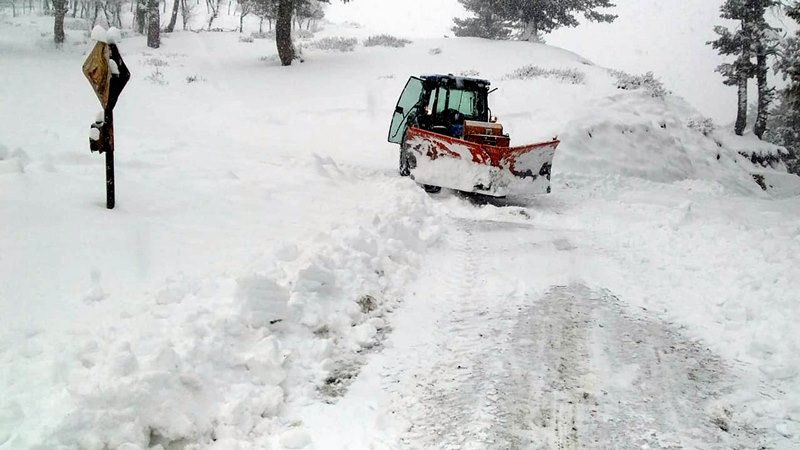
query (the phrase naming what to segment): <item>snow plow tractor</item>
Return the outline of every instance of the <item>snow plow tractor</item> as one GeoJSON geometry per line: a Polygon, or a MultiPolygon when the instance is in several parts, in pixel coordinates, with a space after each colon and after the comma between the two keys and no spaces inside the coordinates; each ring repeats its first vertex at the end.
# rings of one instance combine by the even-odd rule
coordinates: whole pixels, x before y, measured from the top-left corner
{"type": "Polygon", "coordinates": [[[403,176],[409,176],[429,192],[438,192],[442,187],[501,198],[509,194],[521,195],[550,192],[550,172],[555,151],[560,142],[556,139],[546,142],[514,147],[510,146],[510,138],[492,115],[488,105],[490,81],[445,75],[410,77],[396,105],[387,140],[400,146],[399,172],[403,176]]]}

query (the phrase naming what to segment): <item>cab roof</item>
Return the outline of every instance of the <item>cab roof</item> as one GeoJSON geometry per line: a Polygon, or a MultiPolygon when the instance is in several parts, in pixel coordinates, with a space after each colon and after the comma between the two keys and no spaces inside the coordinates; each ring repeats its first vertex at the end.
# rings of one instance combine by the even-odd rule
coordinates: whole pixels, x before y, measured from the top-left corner
{"type": "Polygon", "coordinates": [[[419,77],[425,82],[430,83],[438,86],[455,87],[480,88],[487,88],[492,84],[487,80],[474,78],[455,76],[451,74],[444,75],[440,74],[436,74],[432,75],[423,75],[419,77]]]}

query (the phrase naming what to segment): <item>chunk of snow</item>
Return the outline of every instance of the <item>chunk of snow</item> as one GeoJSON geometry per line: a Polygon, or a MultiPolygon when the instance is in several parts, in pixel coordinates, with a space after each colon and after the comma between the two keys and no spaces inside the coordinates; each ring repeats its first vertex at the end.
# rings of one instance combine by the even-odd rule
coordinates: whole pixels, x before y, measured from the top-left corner
{"type": "Polygon", "coordinates": [[[118,66],[114,60],[109,60],[109,68],[110,72],[114,75],[119,75],[120,73],[118,66]]]}
{"type": "Polygon", "coordinates": [[[107,30],[106,35],[106,42],[109,44],[114,44],[118,43],[121,39],[121,33],[119,29],[115,27],[112,27],[107,30]]]}
{"type": "Polygon", "coordinates": [[[304,430],[295,428],[284,432],[279,439],[280,444],[284,447],[290,449],[300,449],[306,447],[310,442],[310,436],[304,430]]]}
{"type": "Polygon", "coordinates": [[[89,136],[91,140],[96,141],[100,139],[100,130],[97,128],[92,127],[90,130],[89,136]]]}
{"type": "Polygon", "coordinates": [[[107,32],[102,26],[98,25],[96,25],[93,29],[91,33],[91,38],[96,41],[101,42],[107,42],[107,32]]]}

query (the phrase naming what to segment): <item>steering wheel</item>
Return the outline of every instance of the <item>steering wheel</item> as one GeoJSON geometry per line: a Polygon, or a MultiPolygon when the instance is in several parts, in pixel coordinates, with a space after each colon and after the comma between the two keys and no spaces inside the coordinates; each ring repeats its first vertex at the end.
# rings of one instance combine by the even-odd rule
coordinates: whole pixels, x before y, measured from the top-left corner
{"type": "Polygon", "coordinates": [[[441,114],[442,119],[447,123],[453,125],[462,123],[464,120],[464,115],[457,110],[452,108],[449,108],[444,110],[441,114]]]}

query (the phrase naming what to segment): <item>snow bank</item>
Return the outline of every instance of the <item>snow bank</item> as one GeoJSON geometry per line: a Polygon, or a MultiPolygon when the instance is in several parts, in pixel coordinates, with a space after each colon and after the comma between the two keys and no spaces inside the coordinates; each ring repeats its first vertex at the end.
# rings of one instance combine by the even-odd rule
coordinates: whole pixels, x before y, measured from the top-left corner
{"type": "MultiPolygon", "coordinates": [[[[283,245],[275,251],[273,265],[263,272],[206,279],[179,277],[169,280],[161,290],[126,309],[115,324],[75,334],[68,350],[33,347],[38,363],[20,368],[18,376],[49,374],[46,386],[63,386],[47,405],[33,399],[46,391],[22,392],[10,385],[4,386],[5,397],[0,400],[0,423],[13,425],[14,433],[0,436],[15,448],[51,449],[63,446],[94,450],[109,448],[148,448],[159,444],[167,448],[182,442],[200,443],[200,448],[264,448],[277,439],[287,448],[302,448],[309,440],[303,429],[274,418],[283,408],[287,396],[317,396],[316,390],[339,360],[378,343],[386,322],[381,317],[393,308],[402,296],[402,287],[414,277],[422,254],[442,233],[430,199],[404,180],[395,180],[396,187],[407,195],[397,197],[363,223],[343,224],[300,243],[283,245]],[[289,372],[303,375],[287,380],[289,372]]],[[[0,348],[1,359],[18,360],[35,342],[36,332],[28,343],[0,348]]]]}
{"type": "Polygon", "coordinates": [[[682,99],[675,97],[655,98],[643,91],[626,91],[604,98],[582,115],[565,125],[565,133],[561,135],[562,143],[555,155],[554,171],[563,175],[584,174],[603,177],[612,176],[635,177],[655,182],[670,183],[693,179],[700,179],[719,183],[732,193],[755,194],[761,190],[751,174],[758,168],[740,154],[742,148],[768,153],[778,151],[776,146],[718,131],[706,134],[690,126],[690,120],[696,113],[682,99]]]}
{"type": "MultiPolygon", "coordinates": [[[[275,266],[270,272],[279,285],[286,287],[289,296],[285,318],[289,326],[296,325],[306,330],[300,334],[306,338],[297,342],[295,358],[296,368],[317,381],[307,388],[316,389],[329,374],[338,361],[379,343],[381,331],[387,327],[382,317],[395,307],[404,294],[403,289],[414,277],[425,249],[436,241],[442,232],[440,215],[435,211],[433,202],[412,185],[405,185],[412,190],[397,198],[383,210],[370,215],[367,222],[339,227],[314,237],[300,249],[291,244],[279,250],[280,256],[275,266]]],[[[256,305],[251,302],[248,307],[252,316],[259,316],[264,311],[251,308],[256,305]]]]}

